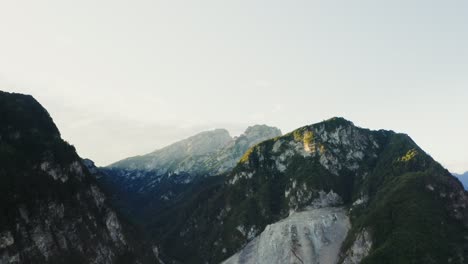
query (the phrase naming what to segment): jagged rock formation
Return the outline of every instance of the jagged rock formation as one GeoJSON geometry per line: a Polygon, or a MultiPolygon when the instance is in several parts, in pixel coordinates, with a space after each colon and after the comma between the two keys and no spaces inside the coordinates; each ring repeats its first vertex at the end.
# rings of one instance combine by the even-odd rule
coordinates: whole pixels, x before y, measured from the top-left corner
{"type": "Polygon", "coordinates": [[[107,200],[97,183],[76,153],[74,147],[63,141],[58,130],[46,110],[30,96],[0,92],[0,242],[0,263],[156,263],[156,258],[152,255],[150,247],[146,250],[143,242],[135,241],[136,237],[128,233],[132,231],[127,225],[109,205],[107,200]]]}
{"type": "Polygon", "coordinates": [[[253,146],[263,141],[280,136],[281,136],[281,132],[278,128],[271,127],[264,125],[257,125],[248,127],[244,133],[238,137],[234,138],[221,150],[210,158],[209,165],[210,170],[210,174],[221,174],[226,172],[230,170],[235,167],[239,160],[248,149],[253,146]]]}
{"type": "Polygon", "coordinates": [[[318,198],[331,191],[341,198],[348,213],[351,225],[337,257],[339,263],[465,263],[468,258],[468,200],[460,182],[422,150],[406,135],[384,130],[374,131],[357,127],[352,123],[341,118],[335,118],[298,129],[292,133],[263,142],[249,149],[226,178],[200,184],[200,189],[180,203],[160,221],[158,230],[160,249],[182,263],[218,263],[229,258],[266,230],[267,226],[293,215],[314,205],[318,198]]]}

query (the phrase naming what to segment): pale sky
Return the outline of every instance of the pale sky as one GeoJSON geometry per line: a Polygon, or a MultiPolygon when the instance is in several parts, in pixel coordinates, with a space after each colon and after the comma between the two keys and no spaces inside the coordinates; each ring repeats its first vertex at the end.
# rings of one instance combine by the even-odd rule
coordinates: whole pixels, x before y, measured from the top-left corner
{"type": "Polygon", "coordinates": [[[451,171],[460,172],[468,169],[468,1],[394,0],[335,1],[331,0],[281,1],[268,0],[222,1],[92,0],[69,1],[65,0],[0,0],[0,90],[32,94],[47,108],[66,140],[75,145],[80,155],[95,160],[98,165],[105,165],[125,157],[143,154],[204,130],[221,127],[229,129],[232,135],[240,134],[248,125],[260,123],[276,126],[285,132],[335,116],[342,116],[363,127],[391,129],[409,134],[419,145],[451,171]]]}

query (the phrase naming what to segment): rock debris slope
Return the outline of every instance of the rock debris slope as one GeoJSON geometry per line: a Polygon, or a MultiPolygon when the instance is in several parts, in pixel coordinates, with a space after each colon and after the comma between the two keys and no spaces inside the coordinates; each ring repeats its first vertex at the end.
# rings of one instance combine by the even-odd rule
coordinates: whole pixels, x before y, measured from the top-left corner
{"type": "Polygon", "coordinates": [[[261,234],[250,242],[239,252],[224,262],[224,264],[283,264],[287,263],[302,264],[306,263],[315,264],[335,264],[338,260],[341,245],[345,238],[350,227],[349,219],[344,208],[321,208],[300,212],[296,212],[285,219],[273,224],[267,226],[261,234]]]}

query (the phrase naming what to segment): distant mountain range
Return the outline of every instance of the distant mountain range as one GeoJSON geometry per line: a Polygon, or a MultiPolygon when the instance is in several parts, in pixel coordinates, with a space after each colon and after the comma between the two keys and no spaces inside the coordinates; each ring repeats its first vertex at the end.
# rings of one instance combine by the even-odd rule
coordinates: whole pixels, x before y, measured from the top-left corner
{"type": "Polygon", "coordinates": [[[457,177],[462,183],[465,189],[468,189],[468,171],[462,174],[458,174],[454,173],[452,174],[457,177]]]}
{"type": "Polygon", "coordinates": [[[146,171],[152,171],[158,174],[178,174],[185,173],[193,175],[211,175],[223,173],[233,168],[247,149],[260,142],[274,137],[281,136],[281,131],[276,128],[263,125],[256,125],[248,128],[241,136],[232,138],[227,130],[223,129],[219,129],[203,132],[181,141],[175,143],[161,149],[145,155],[128,158],[109,165],[108,168],[115,169],[146,171]]]}

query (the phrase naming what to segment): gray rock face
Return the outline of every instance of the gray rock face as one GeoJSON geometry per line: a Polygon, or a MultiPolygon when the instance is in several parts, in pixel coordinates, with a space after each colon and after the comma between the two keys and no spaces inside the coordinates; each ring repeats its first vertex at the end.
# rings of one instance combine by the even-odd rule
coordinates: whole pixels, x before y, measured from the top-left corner
{"type": "Polygon", "coordinates": [[[118,169],[124,169],[128,171],[151,171],[157,174],[173,173],[177,174],[188,173],[186,174],[208,175],[219,174],[227,171],[233,168],[248,148],[262,141],[281,135],[281,131],[277,128],[269,127],[265,125],[255,125],[247,129],[243,135],[232,139],[227,130],[223,129],[218,129],[211,131],[203,132],[184,140],[178,142],[164,148],[145,155],[129,158],[112,164],[107,168],[118,169]]]}
{"type": "Polygon", "coordinates": [[[369,253],[371,249],[372,245],[372,240],[370,234],[367,230],[362,230],[357,236],[357,237],[352,246],[346,253],[346,257],[342,263],[345,264],[359,264],[363,258],[367,256],[369,253]]]}
{"type": "MultiPolygon", "coordinates": [[[[277,171],[284,173],[289,166],[298,157],[309,158],[317,158],[322,166],[335,175],[338,175],[339,170],[346,169],[352,171],[358,171],[362,162],[365,157],[376,157],[379,146],[375,139],[371,136],[366,135],[360,130],[353,126],[340,126],[332,132],[327,131],[324,125],[321,126],[304,128],[292,138],[288,141],[283,138],[275,141],[268,153],[268,159],[274,160],[277,171]]],[[[231,184],[242,178],[242,175],[234,175],[231,184]]],[[[262,153],[258,153],[259,158],[262,160],[266,159],[262,153]]],[[[261,148],[254,151],[266,151],[261,148]]]]}
{"type": "Polygon", "coordinates": [[[195,162],[197,158],[205,157],[205,156],[221,150],[231,139],[228,131],[223,129],[218,129],[216,130],[203,132],[191,137],[168,146],[164,148],[145,155],[125,159],[110,165],[111,168],[121,168],[135,170],[157,170],[161,174],[170,171],[183,170],[183,171],[195,169],[195,162]]]}
{"type": "Polygon", "coordinates": [[[343,208],[329,208],[321,208],[295,213],[283,220],[267,226],[261,234],[249,243],[238,253],[222,263],[227,264],[285,264],[289,263],[300,264],[308,263],[315,264],[333,264],[337,263],[340,249],[350,227],[350,223],[345,211],[343,208]]]}
{"type": "Polygon", "coordinates": [[[11,226],[2,226],[9,230],[3,230],[0,235],[0,251],[2,255],[2,263],[37,263],[50,262],[67,259],[67,252],[76,251],[80,260],[89,263],[113,263],[122,253],[133,249],[127,245],[125,235],[122,229],[121,224],[114,211],[106,204],[104,195],[97,186],[91,185],[87,187],[83,187],[75,193],[71,193],[67,201],[55,200],[38,200],[31,202],[26,202],[30,205],[34,204],[34,207],[19,206],[17,211],[13,212],[11,221],[15,224],[11,226]]]}
{"type": "Polygon", "coordinates": [[[247,130],[243,134],[238,137],[234,138],[220,151],[214,155],[211,156],[208,162],[210,168],[213,174],[220,174],[228,171],[234,167],[245,152],[251,147],[265,140],[280,136],[281,136],[281,132],[278,128],[271,127],[264,125],[256,125],[247,128],[247,130]]]}
{"type": "Polygon", "coordinates": [[[14,244],[14,239],[10,231],[5,231],[0,234],[0,249],[2,249],[10,246],[14,244]]]}

